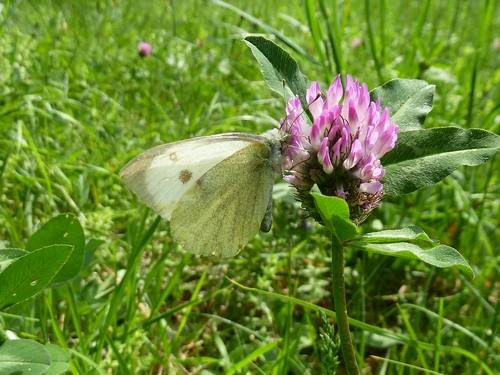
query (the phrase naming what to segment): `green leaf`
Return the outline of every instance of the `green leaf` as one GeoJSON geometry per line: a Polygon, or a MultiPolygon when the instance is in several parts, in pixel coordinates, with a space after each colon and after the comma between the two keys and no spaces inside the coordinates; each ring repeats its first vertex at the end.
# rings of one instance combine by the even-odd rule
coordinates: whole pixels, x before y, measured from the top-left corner
{"type": "Polygon", "coordinates": [[[50,220],[31,236],[26,246],[26,250],[32,251],[45,246],[56,244],[67,244],[73,246],[74,250],[68,260],[51,282],[50,287],[59,286],[73,278],[81,271],[84,260],[85,242],[85,238],[83,230],[77,218],[72,214],[63,214],[55,217],[50,220]]]}
{"type": "Polygon", "coordinates": [[[5,342],[0,347],[0,374],[31,375],[40,375],[45,373],[49,367],[51,359],[50,355],[46,348],[41,344],[32,340],[24,339],[20,339],[18,340],[9,340],[5,342]]]}
{"type": "Polygon", "coordinates": [[[284,95],[285,101],[298,94],[300,98],[303,108],[307,108],[306,91],[309,87],[310,83],[300,70],[296,61],[288,53],[275,43],[265,38],[258,36],[247,36],[244,40],[251,50],[261,67],[264,78],[270,89],[276,92],[282,96],[284,95]],[[284,79],[287,84],[283,87],[284,79]]]}
{"type": "Polygon", "coordinates": [[[432,245],[436,245],[439,244],[439,241],[429,238],[427,234],[423,230],[423,229],[417,226],[412,226],[400,229],[392,230],[388,230],[376,232],[369,233],[359,236],[354,239],[356,241],[368,243],[386,243],[401,242],[412,241],[417,240],[426,242],[432,245]]]}
{"type": "Polygon", "coordinates": [[[474,277],[474,273],[471,267],[458,251],[451,247],[444,245],[439,245],[427,250],[425,250],[414,244],[405,242],[391,243],[372,243],[353,241],[348,244],[355,248],[374,253],[408,259],[420,260],[437,267],[443,268],[448,267],[455,267],[472,278],[474,277]]]}
{"type": "Polygon", "coordinates": [[[389,195],[400,195],[407,194],[419,189],[435,184],[447,176],[460,166],[475,166],[483,163],[493,156],[500,148],[500,137],[490,132],[479,129],[463,129],[456,127],[444,127],[422,130],[409,131],[400,133],[395,148],[383,157],[381,162],[386,170],[386,174],[382,181],[384,185],[384,192],[389,195]]]}
{"type": "Polygon", "coordinates": [[[62,374],[69,371],[70,365],[69,367],[70,356],[65,350],[58,346],[50,343],[46,343],[45,347],[49,353],[51,358],[50,367],[43,375],[57,375],[62,374]]]}
{"type": "Polygon", "coordinates": [[[24,250],[20,249],[10,248],[12,249],[4,249],[0,250],[0,273],[9,265],[15,261],[18,258],[24,255],[28,254],[28,252],[24,250]]]}
{"type": "Polygon", "coordinates": [[[469,265],[457,250],[445,245],[439,245],[439,241],[431,239],[422,229],[416,226],[411,226],[407,228],[369,233],[356,237],[350,244],[351,246],[376,253],[386,255],[409,259],[417,259],[438,267],[456,267],[470,276],[474,277],[473,271],[469,265]],[[408,243],[408,241],[428,244],[432,248],[426,250],[414,243],[408,243]]]}
{"type": "Polygon", "coordinates": [[[91,238],[87,241],[85,248],[85,255],[84,262],[82,266],[82,269],[86,268],[90,263],[92,260],[94,254],[97,249],[101,244],[105,243],[105,241],[101,239],[91,238]]]}
{"type": "Polygon", "coordinates": [[[331,233],[332,232],[342,242],[347,241],[353,238],[357,235],[357,227],[349,219],[349,208],[346,202],[342,199],[335,197],[326,196],[312,192],[313,199],[314,198],[316,207],[325,225],[331,233]]]}
{"type": "Polygon", "coordinates": [[[410,79],[394,79],[374,89],[370,93],[371,101],[375,101],[380,97],[382,109],[387,106],[390,110],[391,121],[400,126],[400,133],[405,131],[421,129],[427,115],[432,109],[435,87],[422,80],[410,79]]]}
{"type": "Polygon", "coordinates": [[[39,292],[47,286],[58,272],[64,265],[72,254],[73,246],[62,244],[43,247],[18,258],[3,271],[0,275],[0,311],[9,306],[27,299],[39,292]]]}

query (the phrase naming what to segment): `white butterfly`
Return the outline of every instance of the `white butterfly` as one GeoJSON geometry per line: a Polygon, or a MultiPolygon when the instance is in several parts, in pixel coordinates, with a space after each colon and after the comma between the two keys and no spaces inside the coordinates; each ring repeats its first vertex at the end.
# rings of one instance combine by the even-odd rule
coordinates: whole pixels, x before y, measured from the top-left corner
{"type": "Polygon", "coordinates": [[[229,133],[195,138],[157,146],[139,155],[131,161],[119,172],[126,185],[150,207],[165,219],[170,220],[171,236],[188,251],[196,254],[229,257],[238,254],[260,229],[266,232],[272,228],[272,190],[277,169],[282,161],[281,147],[284,136],[274,129],[261,135],[242,133],[229,133]]]}

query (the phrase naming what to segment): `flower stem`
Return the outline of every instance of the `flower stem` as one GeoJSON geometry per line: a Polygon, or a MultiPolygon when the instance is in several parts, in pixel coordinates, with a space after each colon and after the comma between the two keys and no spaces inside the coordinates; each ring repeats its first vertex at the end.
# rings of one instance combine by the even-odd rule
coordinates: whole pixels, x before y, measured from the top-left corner
{"type": "Polygon", "coordinates": [[[332,234],[332,260],[331,264],[332,272],[332,287],[339,337],[340,335],[341,346],[347,372],[350,375],[359,375],[360,373],[357,363],[351,338],[347,312],[347,309],[345,293],[344,270],[344,250],[342,244],[335,234],[332,234]]]}

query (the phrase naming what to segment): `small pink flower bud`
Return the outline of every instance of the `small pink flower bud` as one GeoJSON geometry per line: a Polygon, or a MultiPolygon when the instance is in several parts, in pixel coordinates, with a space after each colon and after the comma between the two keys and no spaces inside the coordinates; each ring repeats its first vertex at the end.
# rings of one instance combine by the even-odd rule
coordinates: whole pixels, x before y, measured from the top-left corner
{"type": "Polygon", "coordinates": [[[144,42],[140,42],[138,45],[138,52],[139,56],[144,57],[150,56],[152,52],[152,46],[148,43],[144,42]]]}
{"type": "Polygon", "coordinates": [[[351,43],[351,48],[354,49],[358,48],[362,43],[362,40],[359,38],[355,38],[351,43]]]}

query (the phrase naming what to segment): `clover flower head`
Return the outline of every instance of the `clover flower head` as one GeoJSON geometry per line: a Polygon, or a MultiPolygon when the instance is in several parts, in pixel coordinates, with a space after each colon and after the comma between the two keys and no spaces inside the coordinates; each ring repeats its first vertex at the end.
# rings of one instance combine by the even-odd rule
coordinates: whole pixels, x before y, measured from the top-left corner
{"type": "Polygon", "coordinates": [[[286,118],[281,120],[281,130],[288,134],[288,141],[283,147],[285,179],[297,189],[296,196],[303,204],[304,208],[316,217],[310,190],[316,185],[323,194],[345,199],[349,206],[351,220],[357,224],[363,221],[374,208],[378,207],[383,196],[383,184],[379,181],[386,175],[380,161],[383,155],[395,147],[399,126],[391,122],[388,108],[381,109],[379,98],[375,103],[371,101],[367,86],[347,75],[345,90],[339,74],[323,96],[318,82],[313,82],[306,93],[307,110],[310,114],[311,126],[306,119],[306,115],[298,95],[289,100],[286,110],[286,118]]]}
{"type": "Polygon", "coordinates": [[[140,42],[138,45],[138,53],[140,57],[145,57],[150,56],[152,52],[152,45],[146,42],[140,42]]]}

